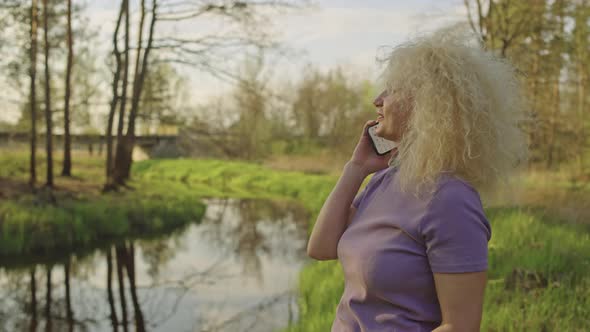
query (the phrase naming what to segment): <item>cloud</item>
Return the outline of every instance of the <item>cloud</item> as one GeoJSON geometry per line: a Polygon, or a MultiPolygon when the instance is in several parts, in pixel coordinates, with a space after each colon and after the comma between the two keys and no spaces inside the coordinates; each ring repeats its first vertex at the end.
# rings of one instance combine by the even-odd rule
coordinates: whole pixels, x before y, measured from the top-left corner
{"type": "MultiPolygon", "coordinates": [[[[441,25],[467,17],[462,2],[457,0],[441,1],[428,0],[402,1],[385,0],[359,1],[346,0],[330,1],[320,1],[318,10],[303,10],[297,14],[287,14],[277,18],[269,28],[276,32],[279,38],[283,43],[300,51],[303,55],[291,60],[280,62],[274,71],[285,73],[296,80],[304,64],[311,63],[323,69],[328,69],[341,65],[363,68],[369,72],[377,69],[376,57],[380,46],[393,46],[404,41],[414,33],[432,30],[441,25]]],[[[114,27],[118,6],[118,0],[93,2],[90,7],[92,24],[100,27],[102,40],[110,40],[114,27]]],[[[228,84],[214,84],[215,80],[207,74],[194,69],[181,70],[189,76],[194,93],[193,99],[204,100],[208,94],[220,94],[220,87],[228,87],[228,84]]],[[[201,35],[213,32],[217,25],[201,21],[187,22],[175,25],[161,24],[158,31],[159,36],[172,34],[176,36],[194,36],[195,30],[201,35]]],[[[111,44],[104,42],[100,52],[110,52],[111,44]]]]}
{"type": "Polygon", "coordinates": [[[339,6],[329,6],[337,2],[323,2],[327,5],[318,10],[291,16],[281,21],[282,41],[291,46],[306,50],[307,56],[298,60],[301,62],[311,62],[322,68],[328,69],[338,65],[349,65],[365,67],[373,71],[377,69],[376,57],[381,46],[394,46],[404,41],[414,33],[433,30],[442,25],[463,18],[464,8],[458,2],[454,3],[439,2],[427,1],[392,1],[376,6],[375,1],[361,3],[368,7],[359,7],[359,1],[345,8],[342,2],[338,2],[339,6]]]}

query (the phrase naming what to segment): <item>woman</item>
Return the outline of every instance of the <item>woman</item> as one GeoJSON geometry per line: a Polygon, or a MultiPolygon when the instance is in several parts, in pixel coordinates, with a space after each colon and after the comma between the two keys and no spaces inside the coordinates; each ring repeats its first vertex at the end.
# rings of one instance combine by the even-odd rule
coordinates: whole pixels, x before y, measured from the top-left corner
{"type": "Polygon", "coordinates": [[[388,331],[403,332],[424,331],[447,332],[479,331],[482,314],[488,257],[487,245],[492,233],[480,199],[480,192],[490,190],[528,157],[525,135],[518,125],[525,119],[525,104],[512,66],[480,48],[470,35],[453,26],[395,47],[386,60],[386,66],[382,76],[384,89],[374,101],[379,117],[366,123],[361,137],[338,182],[321,209],[308,243],[308,256],[320,260],[339,259],[344,272],[345,286],[331,331],[388,331]],[[378,156],[371,149],[367,127],[377,122],[377,135],[398,142],[397,149],[384,156],[378,156]],[[362,193],[354,197],[365,177],[374,173],[362,193]]]}

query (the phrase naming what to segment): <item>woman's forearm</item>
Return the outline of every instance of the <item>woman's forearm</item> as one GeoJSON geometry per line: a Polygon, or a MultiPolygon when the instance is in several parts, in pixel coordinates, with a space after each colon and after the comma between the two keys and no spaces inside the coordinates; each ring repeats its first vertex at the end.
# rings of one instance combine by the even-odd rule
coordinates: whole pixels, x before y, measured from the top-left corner
{"type": "Polygon", "coordinates": [[[317,219],[314,225],[307,247],[307,252],[310,257],[320,260],[337,259],[337,245],[340,238],[346,227],[349,215],[351,204],[355,197],[363,181],[368,174],[357,164],[350,161],[344,166],[342,174],[334,188],[326,200],[320,211],[317,219]]]}

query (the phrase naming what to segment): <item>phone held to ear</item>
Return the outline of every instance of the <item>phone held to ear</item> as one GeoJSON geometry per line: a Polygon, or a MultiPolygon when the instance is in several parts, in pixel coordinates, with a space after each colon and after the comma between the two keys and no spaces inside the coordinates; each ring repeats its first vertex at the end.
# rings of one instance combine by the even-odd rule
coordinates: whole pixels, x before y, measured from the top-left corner
{"type": "Polygon", "coordinates": [[[369,126],[367,130],[371,139],[372,146],[377,155],[385,155],[390,151],[397,147],[398,143],[381,137],[376,135],[376,130],[379,123],[369,126]]]}

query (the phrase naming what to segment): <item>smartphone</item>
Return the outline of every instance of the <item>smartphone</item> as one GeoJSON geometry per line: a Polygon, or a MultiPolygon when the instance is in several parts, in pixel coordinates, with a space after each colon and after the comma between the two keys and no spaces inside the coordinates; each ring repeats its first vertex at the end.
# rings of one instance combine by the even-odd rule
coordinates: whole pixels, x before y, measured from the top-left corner
{"type": "Polygon", "coordinates": [[[380,123],[376,123],[376,124],[369,126],[367,130],[371,139],[372,146],[377,155],[384,155],[395,148],[399,144],[395,142],[376,135],[376,131],[377,127],[380,123]]]}

